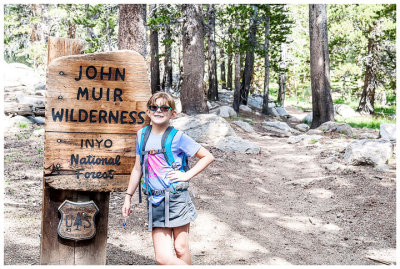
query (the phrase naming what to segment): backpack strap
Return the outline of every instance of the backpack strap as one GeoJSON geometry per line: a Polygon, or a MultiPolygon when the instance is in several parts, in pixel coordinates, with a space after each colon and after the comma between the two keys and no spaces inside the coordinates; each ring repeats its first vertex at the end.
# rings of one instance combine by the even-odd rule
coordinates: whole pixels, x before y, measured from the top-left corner
{"type": "Polygon", "coordinates": [[[164,132],[161,143],[163,151],[164,149],[165,151],[164,156],[169,165],[175,170],[177,170],[177,166],[176,164],[173,156],[171,147],[173,139],[178,131],[178,130],[171,126],[169,126],[165,132],[164,132]]]}
{"type": "Polygon", "coordinates": [[[152,127],[152,125],[147,125],[149,126],[145,126],[142,130],[140,144],[139,143],[140,151],[141,164],[143,167],[144,156],[143,152],[145,151],[145,146],[146,148],[147,141],[150,135],[152,127]]]}
{"type": "MultiPolygon", "coordinates": [[[[147,162],[147,154],[144,154],[146,145],[151,132],[152,126],[150,125],[146,126],[142,129],[142,130],[140,142],[139,146],[140,150],[140,162],[143,169],[143,164],[145,164],[144,171],[144,176],[147,181],[148,173],[147,162]]],[[[139,203],[143,202],[142,201],[142,185],[140,180],[139,182],[139,203]]]]}

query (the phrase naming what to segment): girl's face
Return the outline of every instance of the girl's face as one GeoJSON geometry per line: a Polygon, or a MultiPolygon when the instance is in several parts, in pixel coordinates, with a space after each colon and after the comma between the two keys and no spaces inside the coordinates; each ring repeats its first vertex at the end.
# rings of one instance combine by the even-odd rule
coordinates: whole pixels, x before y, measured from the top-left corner
{"type": "Polygon", "coordinates": [[[155,103],[154,106],[157,106],[156,110],[154,111],[147,108],[146,113],[148,115],[152,122],[152,124],[159,125],[165,125],[169,124],[170,119],[176,118],[175,117],[177,113],[170,108],[165,112],[161,111],[166,108],[159,108],[162,107],[170,107],[165,99],[161,98],[157,98],[155,103]]]}

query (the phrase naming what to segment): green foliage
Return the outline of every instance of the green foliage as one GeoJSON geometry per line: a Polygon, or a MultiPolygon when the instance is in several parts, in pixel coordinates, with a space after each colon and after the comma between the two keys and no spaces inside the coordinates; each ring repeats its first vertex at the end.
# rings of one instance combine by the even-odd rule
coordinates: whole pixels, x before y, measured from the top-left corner
{"type": "Polygon", "coordinates": [[[44,75],[47,63],[47,42],[46,38],[50,36],[81,39],[88,41],[85,53],[114,50],[117,48],[118,34],[118,5],[107,5],[103,4],[93,5],[65,4],[52,5],[48,4],[37,5],[39,10],[35,16],[33,14],[33,5],[25,4],[25,5],[20,4],[16,5],[4,5],[4,57],[7,62],[17,62],[26,64],[36,69],[44,75]],[[36,32],[40,36],[39,40],[33,41],[32,36],[34,27],[36,32]]]}
{"type": "Polygon", "coordinates": [[[349,124],[351,127],[356,128],[362,128],[379,129],[381,124],[384,123],[395,123],[395,120],[387,117],[373,116],[367,116],[348,118],[343,118],[339,116],[336,116],[335,119],[336,122],[343,122],[349,124]]]}
{"type": "Polygon", "coordinates": [[[25,128],[30,124],[23,122],[18,122],[18,127],[21,128],[25,128]]]}
{"type": "Polygon", "coordinates": [[[332,91],[339,93],[344,101],[350,102],[353,96],[361,94],[362,89],[366,62],[369,58],[368,51],[368,40],[374,25],[380,20],[379,37],[375,37],[381,53],[378,62],[378,69],[377,77],[379,85],[377,91],[381,92],[389,90],[388,92],[395,90],[395,21],[396,16],[394,5],[356,5],[352,4],[342,5],[328,5],[328,20],[329,52],[331,72],[330,74],[332,91]]]}
{"type": "Polygon", "coordinates": [[[172,46],[177,40],[175,39],[180,33],[177,32],[178,27],[171,27],[182,22],[178,19],[182,17],[182,13],[178,5],[163,4],[161,5],[157,5],[157,10],[152,17],[149,16],[147,20],[147,24],[151,29],[159,31],[159,33],[163,33],[161,40],[160,38],[161,43],[165,46],[172,46]]]}

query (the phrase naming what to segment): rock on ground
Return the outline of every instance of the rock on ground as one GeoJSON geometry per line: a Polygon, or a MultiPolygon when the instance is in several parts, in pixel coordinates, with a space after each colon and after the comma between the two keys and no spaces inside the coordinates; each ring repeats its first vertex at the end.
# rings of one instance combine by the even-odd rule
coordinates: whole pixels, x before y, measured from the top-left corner
{"type": "Polygon", "coordinates": [[[283,136],[287,136],[288,137],[294,134],[300,134],[300,132],[290,127],[286,122],[282,122],[278,121],[276,122],[272,122],[264,121],[263,126],[263,128],[269,131],[277,133],[283,136]]]}
{"type": "Polygon", "coordinates": [[[318,142],[321,138],[325,138],[322,136],[318,135],[314,135],[300,134],[302,135],[295,136],[291,136],[288,138],[288,142],[289,144],[293,144],[298,143],[303,141],[304,142],[310,143],[311,142],[318,142]]]}
{"type": "Polygon", "coordinates": [[[341,116],[345,118],[347,118],[356,117],[360,115],[356,112],[349,106],[345,104],[335,104],[334,107],[335,113],[336,113],[341,116]]]}
{"type": "Polygon", "coordinates": [[[237,114],[235,110],[231,107],[229,106],[221,106],[215,111],[216,115],[221,116],[219,117],[227,118],[237,116],[237,114]]]}
{"type": "Polygon", "coordinates": [[[250,106],[260,109],[262,109],[263,100],[262,96],[249,95],[248,97],[247,104],[250,106]]]}
{"type": "Polygon", "coordinates": [[[41,79],[39,75],[31,68],[26,65],[19,63],[9,63],[11,64],[6,64],[7,76],[4,76],[4,88],[22,86],[24,85],[27,86],[32,86],[33,89],[37,84],[41,83],[41,79]]]}
{"type": "Polygon", "coordinates": [[[380,138],[396,142],[396,124],[395,124],[384,123],[380,125],[380,130],[379,134],[380,138]]]}
{"type": "Polygon", "coordinates": [[[241,121],[233,121],[232,123],[238,126],[245,131],[250,133],[254,133],[255,132],[253,128],[249,123],[241,121]]]}
{"type": "Polygon", "coordinates": [[[303,118],[302,122],[308,123],[312,123],[312,117],[313,119],[312,115],[314,114],[310,113],[308,114],[303,118]]]}
{"type": "Polygon", "coordinates": [[[252,112],[252,109],[249,107],[245,105],[240,105],[239,108],[239,110],[247,112],[252,112]]]}
{"type": "Polygon", "coordinates": [[[199,143],[203,143],[207,145],[215,146],[218,142],[228,136],[236,136],[236,134],[228,122],[223,118],[214,114],[199,114],[192,116],[183,116],[179,118],[175,119],[171,122],[173,126],[184,132],[189,136],[199,143]]]}
{"type": "Polygon", "coordinates": [[[253,153],[258,154],[260,151],[260,147],[256,144],[236,136],[228,136],[222,140],[217,143],[216,148],[226,152],[236,152],[249,153],[253,153]]]}
{"type": "Polygon", "coordinates": [[[296,125],[295,128],[296,129],[303,132],[307,132],[310,128],[307,124],[303,123],[296,125]]]}
{"type": "Polygon", "coordinates": [[[323,133],[323,131],[316,129],[312,129],[308,130],[306,134],[311,135],[318,135],[323,133]]]}
{"type": "Polygon", "coordinates": [[[279,115],[279,116],[284,117],[288,116],[288,114],[286,110],[284,109],[286,108],[280,107],[275,107],[276,110],[279,115]]]}
{"type": "Polygon", "coordinates": [[[344,160],[347,164],[356,165],[370,165],[377,166],[386,164],[388,160],[392,157],[393,152],[393,148],[392,144],[388,141],[381,139],[377,140],[364,139],[351,142],[345,149],[344,160]]]}
{"type": "Polygon", "coordinates": [[[354,135],[353,134],[351,126],[345,123],[339,123],[331,121],[329,121],[320,125],[317,129],[321,130],[326,133],[329,132],[335,132],[343,134],[350,136],[354,135]]]}

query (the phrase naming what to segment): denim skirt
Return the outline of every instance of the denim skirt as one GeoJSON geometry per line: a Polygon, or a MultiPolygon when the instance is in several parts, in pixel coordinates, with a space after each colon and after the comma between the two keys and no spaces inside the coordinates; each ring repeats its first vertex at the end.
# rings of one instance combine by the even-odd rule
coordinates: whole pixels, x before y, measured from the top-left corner
{"type": "MultiPolygon", "coordinates": [[[[175,193],[170,193],[169,218],[169,227],[179,227],[187,224],[193,221],[197,218],[197,212],[191,199],[188,191],[186,190],[181,192],[175,193]]],[[[152,227],[165,227],[165,199],[158,205],[152,205],[152,227]]]]}

